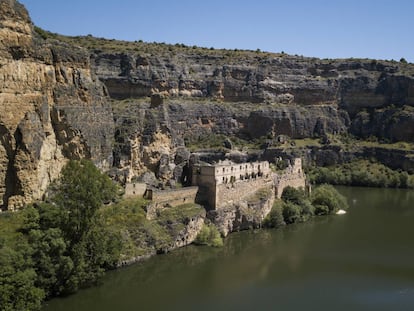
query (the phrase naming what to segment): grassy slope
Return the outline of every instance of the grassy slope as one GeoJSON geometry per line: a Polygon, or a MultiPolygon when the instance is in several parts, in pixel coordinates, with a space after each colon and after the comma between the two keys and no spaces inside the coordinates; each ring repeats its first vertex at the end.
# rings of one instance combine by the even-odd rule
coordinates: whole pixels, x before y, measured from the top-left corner
{"type": "Polygon", "coordinates": [[[149,255],[154,252],[162,250],[170,246],[179,232],[183,229],[188,219],[202,215],[203,211],[201,207],[195,204],[188,204],[166,209],[160,212],[160,216],[155,220],[146,220],[144,208],[148,201],[141,199],[126,199],[117,204],[107,206],[101,210],[101,215],[104,219],[107,230],[121,235],[122,241],[121,261],[141,256],[149,255]]]}

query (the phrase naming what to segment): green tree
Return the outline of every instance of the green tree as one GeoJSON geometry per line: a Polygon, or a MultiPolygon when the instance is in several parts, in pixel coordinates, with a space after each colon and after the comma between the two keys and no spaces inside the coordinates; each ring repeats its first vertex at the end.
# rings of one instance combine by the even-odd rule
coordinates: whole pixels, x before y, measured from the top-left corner
{"type": "Polygon", "coordinates": [[[62,171],[62,175],[57,185],[57,194],[52,198],[52,202],[61,208],[64,212],[64,232],[68,240],[73,244],[80,242],[85,236],[91,228],[97,211],[103,204],[104,202],[108,202],[115,198],[116,194],[116,186],[107,176],[101,173],[91,161],[85,160],[79,161],[69,161],[62,171]]]}
{"type": "Polygon", "coordinates": [[[333,186],[329,185],[321,185],[314,190],[311,197],[312,204],[315,206],[315,214],[319,215],[323,215],[330,214],[334,213],[340,209],[347,209],[348,205],[345,197],[340,194],[333,186]]]}
{"type": "Polygon", "coordinates": [[[299,221],[303,222],[307,220],[314,215],[314,208],[311,203],[305,191],[301,188],[297,189],[289,186],[284,189],[281,197],[284,202],[289,203],[295,205],[299,208],[300,216],[294,221],[299,221]]]}
{"type": "Polygon", "coordinates": [[[7,245],[0,245],[0,306],[2,311],[16,311],[39,310],[44,296],[44,291],[40,288],[35,286],[36,278],[36,273],[33,267],[31,256],[32,249],[21,235],[16,241],[12,248],[7,245]]]}
{"type": "Polygon", "coordinates": [[[285,202],[283,206],[283,217],[286,224],[291,224],[300,221],[301,217],[301,211],[300,206],[295,204],[291,202],[285,202]]]}
{"type": "Polygon", "coordinates": [[[286,225],[283,215],[283,202],[279,200],[277,200],[273,205],[271,210],[269,214],[266,217],[263,222],[263,225],[268,228],[278,228],[283,226],[286,225]]]}
{"type": "Polygon", "coordinates": [[[284,188],[281,197],[281,199],[286,202],[291,202],[295,204],[299,205],[307,198],[303,189],[297,189],[293,187],[289,186],[288,186],[284,188]]]}
{"type": "Polygon", "coordinates": [[[219,247],[223,246],[223,241],[219,232],[215,225],[210,223],[211,224],[204,224],[201,230],[197,236],[194,242],[195,244],[202,245],[206,245],[215,247],[219,247]]]}

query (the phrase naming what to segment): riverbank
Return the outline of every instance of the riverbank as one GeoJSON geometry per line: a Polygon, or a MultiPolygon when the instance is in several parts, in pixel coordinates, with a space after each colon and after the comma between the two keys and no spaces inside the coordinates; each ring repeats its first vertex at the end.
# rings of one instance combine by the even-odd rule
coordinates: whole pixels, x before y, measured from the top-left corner
{"type": "MultiPolygon", "coordinates": [[[[60,207],[60,195],[56,195],[55,203],[41,203],[17,213],[5,213],[0,216],[0,223],[7,225],[2,227],[1,254],[0,258],[2,283],[8,285],[0,289],[0,297],[9,304],[5,310],[38,310],[42,299],[75,292],[79,289],[96,285],[104,270],[131,264],[151,257],[157,254],[166,253],[194,242],[205,226],[206,212],[202,207],[195,204],[188,204],[161,210],[155,219],[147,220],[144,208],[146,203],[143,199],[125,200],[104,206],[91,215],[84,234],[80,235],[73,225],[78,218],[60,207]],[[80,282],[76,273],[81,274],[85,280],[88,276],[93,277],[92,282],[80,282]],[[20,275],[25,277],[24,282],[20,279],[20,275]],[[31,299],[26,299],[29,292],[31,299]],[[24,306],[19,308],[18,303],[24,306]],[[71,284],[76,281],[80,283],[71,284]]],[[[277,227],[307,221],[314,215],[325,215],[330,214],[341,208],[345,208],[344,201],[336,199],[340,196],[331,186],[322,186],[315,190],[309,199],[304,191],[286,187],[281,200],[277,200],[275,204],[267,209],[267,213],[262,215],[264,227],[277,227]]],[[[207,221],[211,238],[217,238],[214,222],[207,221]]],[[[236,230],[254,228],[257,220],[252,216],[252,226],[240,227],[233,226],[236,230]]],[[[209,245],[209,235],[197,241],[209,245]]],[[[80,201],[76,206],[76,210],[85,203],[80,201]]],[[[70,171],[70,174],[78,174],[79,170],[70,171]]],[[[90,200],[90,191],[85,191],[90,200]]],[[[71,184],[70,189],[77,187],[71,184]]],[[[88,221],[82,217],[80,221],[88,221]]]]}
{"type": "Polygon", "coordinates": [[[97,309],[104,311],[127,311],[137,309],[182,311],[193,310],[270,310],[275,308],[294,311],[306,308],[325,310],[413,310],[414,304],[411,293],[413,276],[412,259],[414,255],[410,239],[414,232],[414,214],[411,204],[414,199],[414,192],[410,190],[338,187],[339,192],[347,197],[350,207],[347,214],[340,216],[316,217],[306,223],[296,224],[278,229],[251,230],[231,234],[225,239],[223,248],[216,248],[189,246],[161,256],[156,256],[145,262],[107,273],[99,286],[83,290],[70,297],[53,299],[45,304],[42,311],[83,311],[97,309]]]}

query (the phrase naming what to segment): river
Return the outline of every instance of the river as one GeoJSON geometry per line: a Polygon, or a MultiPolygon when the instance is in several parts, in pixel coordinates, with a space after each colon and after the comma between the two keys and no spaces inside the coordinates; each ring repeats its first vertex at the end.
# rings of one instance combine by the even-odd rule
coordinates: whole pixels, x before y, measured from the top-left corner
{"type": "Polygon", "coordinates": [[[307,223],[288,226],[277,230],[260,230],[235,233],[226,238],[224,247],[219,249],[204,247],[189,246],[129,267],[107,273],[100,286],[83,290],[69,297],[54,299],[46,303],[42,311],[107,311],[152,310],[333,310],[414,310],[414,191],[406,190],[341,187],[337,189],[348,198],[350,208],[347,214],[339,216],[319,217],[307,223]]]}

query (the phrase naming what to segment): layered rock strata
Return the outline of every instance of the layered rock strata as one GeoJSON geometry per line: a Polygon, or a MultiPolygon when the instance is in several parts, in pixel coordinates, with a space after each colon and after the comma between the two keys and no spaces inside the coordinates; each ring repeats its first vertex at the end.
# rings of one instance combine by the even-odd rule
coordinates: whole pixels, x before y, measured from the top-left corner
{"type": "Polygon", "coordinates": [[[100,167],[107,168],[112,165],[112,140],[114,126],[112,112],[106,98],[105,87],[96,77],[90,67],[89,56],[86,50],[58,42],[46,42],[35,33],[27,11],[18,2],[10,0],[0,0],[0,206],[4,209],[15,209],[32,200],[41,198],[50,182],[57,177],[67,159],[90,158],[100,167]]]}

